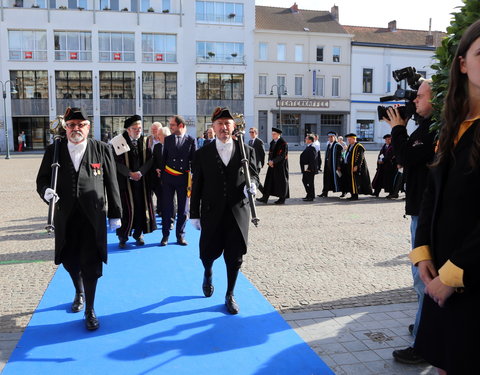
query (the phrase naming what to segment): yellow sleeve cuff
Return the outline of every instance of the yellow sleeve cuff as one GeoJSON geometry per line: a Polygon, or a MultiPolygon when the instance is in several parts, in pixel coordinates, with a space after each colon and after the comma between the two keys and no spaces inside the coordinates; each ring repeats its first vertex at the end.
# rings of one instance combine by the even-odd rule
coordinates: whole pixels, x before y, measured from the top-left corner
{"type": "Polygon", "coordinates": [[[453,287],[464,287],[463,278],[464,270],[457,266],[449,260],[439,269],[439,277],[441,282],[446,285],[453,287]]]}
{"type": "Polygon", "coordinates": [[[430,253],[430,249],[428,245],[424,245],[416,248],[411,251],[409,255],[409,258],[415,266],[416,265],[421,261],[426,260],[432,260],[432,257],[430,253]]]}

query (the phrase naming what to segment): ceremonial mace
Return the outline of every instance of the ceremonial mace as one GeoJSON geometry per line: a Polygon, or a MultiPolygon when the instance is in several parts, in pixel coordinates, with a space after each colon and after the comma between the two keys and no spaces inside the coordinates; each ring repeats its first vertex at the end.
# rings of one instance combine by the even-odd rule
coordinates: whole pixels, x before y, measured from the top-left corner
{"type": "Polygon", "coordinates": [[[64,116],[58,115],[55,119],[50,122],[50,134],[52,134],[54,138],[54,150],[53,161],[51,165],[52,171],[50,188],[54,191],[54,197],[50,200],[48,213],[47,224],[45,228],[48,234],[54,233],[55,228],[53,224],[56,199],[55,200],[57,182],[58,174],[58,169],[60,166],[59,161],[59,157],[60,141],[64,138],[66,125],[65,126],[64,116]]]}
{"type": "Polygon", "coordinates": [[[233,114],[234,121],[236,125],[236,129],[234,134],[237,138],[239,142],[241,157],[241,161],[244,174],[245,178],[245,185],[247,188],[247,192],[249,200],[250,209],[252,218],[251,217],[251,221],[257,228],[259,220],[256,215],[255,196],[250,192],[251,181],[249,167],[249,162],[246,155],[244,140],[245,128],[245,122],[243,114],[233,114]]]}

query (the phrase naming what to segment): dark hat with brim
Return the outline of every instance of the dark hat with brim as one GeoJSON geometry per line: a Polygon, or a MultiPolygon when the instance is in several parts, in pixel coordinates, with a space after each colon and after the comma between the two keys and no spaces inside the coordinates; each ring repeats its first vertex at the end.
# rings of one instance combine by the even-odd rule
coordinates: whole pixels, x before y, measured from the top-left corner
{"type": "Polygon", "coordinates": [[[355,138],[358,136],[354,133],[349,133],[345,135],[346,138],[351,137],[355,138]]]}
{"type": "Polygon", "coordinates": [[[135,115],[132,116],[126,119],[124,123],[124,128],[127,128],[134,124],[135,122],[140,121],[142,120],[141,116],[135,114],[135,115]]]}
{"type": "Polygon", "coordinates": [[[390,138],[392,138],[391,134],[385,134],[383,137],[383,139],[390,138]]]}
{"type": "Polygon", "coordinates": [[[333,131],[329,131],[327,134],[327,136],[337,136],[337,133],[333,131]]]}
{"type": "Polygon", "coordinates": [[[64,119],[65,123],[67,121],[76,119],[81,120],[88,120],[88,116],[83,108],[73,107],[74,108],[68,107],[64,115],[64,119]]]}
{"type": "Polygon", "coordinates": [[[231,113],[229,108],[225,107],[216,107],[212,114],[211,121],[213,122],[221,118],[226,118],[233,119],[233,115],[231,113]]]}
{"type": "Polygon", "coordinates": [[[278,128],[272,127],[272,132],[279,133],[277,134],[282,134],[282,130],[278,128]]]}

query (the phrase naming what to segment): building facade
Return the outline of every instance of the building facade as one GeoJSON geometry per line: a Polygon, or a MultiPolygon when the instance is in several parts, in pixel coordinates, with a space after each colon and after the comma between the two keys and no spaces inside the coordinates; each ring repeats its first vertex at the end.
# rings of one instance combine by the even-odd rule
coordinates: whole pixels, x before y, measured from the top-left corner
{"type": "Polygon", "coordinates": [[[326,11],[303,10],[294,5],[290,8],[281,8],[256,6],[255,52],[255,124],[259,129],[260,138],[271,140],[271,127],[277,127],[283,129],[283,136],[292,148],[303,147],[305,135],[309,133],[318,133],[322,140],[326,140],[326,133],[332,130],[342,133],[348,128],[350,113],[350,95],[351,37],[338,22],[338,7],[334,6],[330,12],[326,11]]]}
{"type": "MultiPolygon", "coordinates": [[[[254,5],[252,0],[215,1],[152,0],[6,0],[0,9],[0,80],[5,84],[7,95],[4,101],[11,150],[17,147],[17,135],[23,130],[27,137],[27,149],[44,149],[49,142],[49,123],[59,114],[63,114],[67,106],[83,106],[92,120],[92,137],[107,140],[122,131],[124,118],[136,113],[143,116],[146,135],[153,121],[166,122],[171,115],[180,114],[186,118],[190,135],[198,135],[206,129],[213,108],[217,105],[226,105],[236,112],[244,113],[248,121],[253,119],[253,53],[254,5]]],[[[5,138],[2,137],[1,150],[5,151],[5,138]]],[[[2,127],[5,121],[2,114],[2,127]]]]}
{"type": "MultiPolygon", "coordinates": [[[[407,67],[414,67],[424,78],[430,78],[434,72],[431,68],[435,49],[446,34],[437,31],[433,32],[415,30],[397,29],[396,21],[392,21],[384,28],[349,26],[344,26],[345,30],[353,36],[352,43],[351,90],[351,121],[349,131],[356,133],[360,141],[370,147],[375,148],[384,143],[383,136],[392,130],[386,122],[378,120],[377,108],[380,104],[386,106],[405,103],[403,101],[394,101],[380,102],[380,97],[393,96],[399,84],[401,89],[410,89],[405,80],[398,82],[393,79],[392,72],[407,67]]],[[[415,130],[415,123],[411,120],[408,124],[409,132],[415,130]]]]}

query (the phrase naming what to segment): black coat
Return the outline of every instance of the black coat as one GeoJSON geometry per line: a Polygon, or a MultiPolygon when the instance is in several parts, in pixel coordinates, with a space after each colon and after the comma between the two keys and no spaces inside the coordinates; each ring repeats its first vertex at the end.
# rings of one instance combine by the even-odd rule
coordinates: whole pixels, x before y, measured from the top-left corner
{"type": "Polygon", "coordinates": [[[393,191],[393,185],[396,173],[397,173],[397,166],[396,159],[394,155],[394,150],[393,145],[384,144],[381,149],[377,158],[377,166],[376,173],[372,182],[372,186],[374,190],[379,191],[383,188],[385,192],[389,193],[393,191]]]}
{"type": "Polygon", "coordinates": [[[176,145],[176,137],[173,133],[172,135],[165,137],[163,149],[163,156],[161,166],[162,173],[164,173],[165,165],[179,172],[185,173],[191,169],[191,161],[193,160],[193,156],[196,149],[196,143],[195,139],[187,134],[184,135],[184,139],[181,147],[177,148],[176,145]]]}
{"type": "Polygon", "coordinates": [[[406,190],[406,202],[405,209],[407,215],[412,215],[416,216],[419,214],[422,197],[426,186],[427,181],[428,169],[427,165],[433,161],[434,153],[434,142],[435,134],[429,131],[429,127],[432,121],[429,119],[420,119],[418,128],[409,136],[405,126],[399,125],[392,128],[392,143],[397,161],[397,163],[404,167],[406,190]]]}
{"type": "MultiPolygon", "coordinates": [[[[55,263],[60,264],[61,256],[66,240],[66,225],[71,214],[75,208],[80,208],[86,216],[94,229],[93,235],[101,260],[106,263],[107,259],[107,241],[106,218],[122,218],[122,211],[114,159],[110,148],[107,144],[93,139],[89,139],[85,153],[79,168],[78,179],[69,153],[66,138],[60,144],[58,177],[57,182],[57,193],[60,199],[55,206],[54,224],[55,228],[55,263]],[[106,209],[108,200],[108,215],[106,209]]],[[[49,145],[46,150],[36,179],[37,191],[42,199],[47,188],[51,187],[51,180],[54,145],[49,145]]]]}
{"type": "Polygon", "coordinates": [[[342,155],[343,147],[336,141],[331,144],[329,144],[325,152],[325,160],[324,164],[323,177],[323,192],[331,191],[336,192],[341,191],[341,180],[336,171],[339,169],[341,170],[343,159],[342,155]]]}
{"type": "Polygon", "coordinates": [[[251,145],[249,140],[249,145],[254,149],[256,158],[257,171],[260,171],[263,166],[264,166],[265,160],[265,152],[264,143],[261,139],[257,137],[253,141],[251,145]]]}
{"type": "MultiPolygon", "coordinates": [[[[223,216],[225,209],[230,209],[242,234],[245,246],[248,242],[248,231],[250,219],[250,209],[248,201],[244,194],[245,178],[242,167],[238,141],[234,141],[234,151],[228,166],[228,173],[217,151],[215,142],[210,143],[195,152],[193,163],[193,172],[192,193],[190,203],[190,218],[195,219],[200,217],[202,230],[200,244],[206,244],[206,249],[200,248],[200,252],[208,251],[208,240],[216,235],[216,231],[223,216]]],[[[258,176],[256,171],[254,150],[250,147],[245,145],[251,179],[257,186],[259,185],[258,176]]]]}
{"type": "Polygon", "coordinates": [[[370,178],[368,168],[364,154],[365,153],[365,149],[361,143],[356,142],[348,147],[345,158],[344,168],[342,170],[342,183],[344,191],[354,194],[365,194],[367,195],[372,193],[370,178]],[[354,167],[358,167],[356,171],[354,171],[354,167]]]}
{"type": "Polygon", "coordinates": [[[415,239],[415,247],[428,246],[436,269],[439,270],[448,260],[463,271],[463,283],[465,288],[463,293],[454,293],[447,300],[444,307],[440,308],[429,296],[425,296],[419,328],[414,347],[422,357],[432,364],[445,370],[450,374],[470,374],[477,365],[477,354],[480,349],[478,337],[480,326],[478,318],[478,302],[480,295],[480,218],[480,168],[471,169],[469,161],[473,144],[473,135],[479,124],[473,124],[462,136],[453,151],[453,158],[435,167],[431,168],[421,207],[415,239]]]}
{"type": "Polygon", "coordinates": [[[313,172],[314,174],[318,174],[318,157],[317,152],[314,146],[312,145],[308,145],[302,152],[300,155],[300,168],[302,173],[308,170],[309,172],[313,172]]]}
{"type": "Polygon", "coordinates": [[[267,172],[264,184],[264,190],[263,192],[264,196],[276,196],[280,198],[289,198],[289,178],[288,155],[288,144],[284,139],[280,137],[277,142],[271,140],[269,150],[268,161],[273,161],[273,167],[268,166],[267,172]]]}
{"type": "Polygon", "coordinates": [[[152,163],[152,168],[151,179],[153,187],[156,188],[160,185],[160,181],[161,177],[158,176],[156,170],[161,168],[163,164],[163,145],[162,143],[158,143],[153,147],[152,158],[153,162],[152,163]]]}

